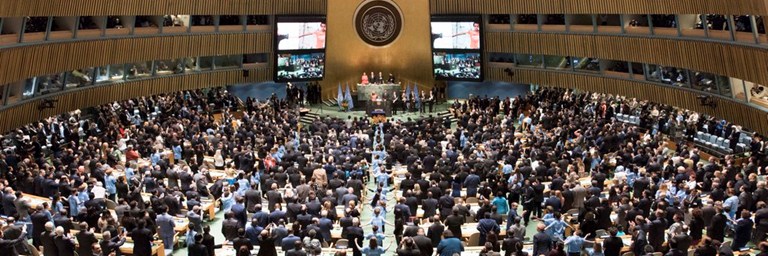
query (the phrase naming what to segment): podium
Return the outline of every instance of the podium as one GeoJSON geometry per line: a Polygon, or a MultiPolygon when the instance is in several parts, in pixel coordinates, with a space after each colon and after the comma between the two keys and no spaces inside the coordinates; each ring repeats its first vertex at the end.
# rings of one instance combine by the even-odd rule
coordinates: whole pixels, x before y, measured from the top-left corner
{"type": "Polygon", "coordinates": [[[366,102],[366,113],[368,116],[372,116],[376,114],[381,114],[382,112],[387,116],[391,116],[392,107],[392,103],[389,101],[385,101],[378,99],[380,100],[366,102]]]}

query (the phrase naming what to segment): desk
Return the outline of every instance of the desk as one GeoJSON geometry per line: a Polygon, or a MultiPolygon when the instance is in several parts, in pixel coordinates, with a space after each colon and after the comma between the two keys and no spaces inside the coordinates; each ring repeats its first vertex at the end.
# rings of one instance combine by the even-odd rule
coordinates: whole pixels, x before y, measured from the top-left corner
{"type": "MultiPolygon", "coordinates": [[[[152,248],[152,256],[165,256],[164,244],[160,241],[157,241],[153,243],[152,248]]],[[[127,255],[133,255],[133,251],[134,245],[133,243],[126,242],[123,246],[119,247],[122,254],[127,255]]]]}
{"type": "Polygon", "coordinates": [[[49,207],[51,206],[52,202],[52,200],[48,198],[33,195],[24,193],[22,193],[23,197],[21,198],[26,198],[30,205],[31,209],[35,209],[38,205],[42,205],[43,203],[47,203],[49,207]]]}

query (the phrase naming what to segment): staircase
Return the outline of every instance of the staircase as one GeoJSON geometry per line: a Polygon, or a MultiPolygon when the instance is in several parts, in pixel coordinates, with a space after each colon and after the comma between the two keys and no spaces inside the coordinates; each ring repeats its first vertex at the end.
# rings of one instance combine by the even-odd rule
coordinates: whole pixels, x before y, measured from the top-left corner
{"type": "Polygon", "coordinates": [[[304,125],[305,127],[309,125],[314,121],[320,118],[320,115],[317,114],[310,111],[299,118],[301,119],[299,120],[303,127],[304,125]]]}
{"type": "Polygon", "coordinates": [[[449,111],[451,110],[447,110],[445,111],[439,112],[437,113],[437,117],[440,119],[447,117],[449,118],[452,124],[456,124],[458,120],[458,119],[455,118],[452,112],[449,111]]]}

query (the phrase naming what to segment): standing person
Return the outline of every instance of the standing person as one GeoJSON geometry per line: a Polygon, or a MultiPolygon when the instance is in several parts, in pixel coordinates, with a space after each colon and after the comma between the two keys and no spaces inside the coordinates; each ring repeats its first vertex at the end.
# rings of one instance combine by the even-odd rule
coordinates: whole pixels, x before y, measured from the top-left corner
{"type": "Polygon", "coordinates": [[[450,229],[443,232],[443,240],[441,240],[437,247],[437,254],[440,256],[452,256],[455,254],[461,254],[462,251],[464,251],[464,247],[460,239],[454,236],[450,229]]]}
{"type": "MultiPolygon", "coordinates": [[[[188,251],[188,256],[210,256],[212,255],[209,255],[209,251],[206,246],[206,245],[203,244],[203,235],[201,234],[196,234],[194,237],[194,244],[189,246],[188,251]]],[[[238,249],[238,255],[239,253],[239,249],[238,249]]]]}
{"type": "Polygon", "coordinates": [[[153,241],[152,234],[150,230],[146,228],[146,220],[142,219],[138,221],[137,228],[131,232],[131,237],[134,243],[134,250],[133,248],[134,255],[151,255],[152,248],[151,243],[153,241]]]}
{"type": "Polygon", "coordinates": [[[392,93],[392,104],[391,109],[392,107],[392,113],[393,115],[397,115],[397,110],[399,106],[400,102],[399,100],[398,102],[398,94],[396,91],[392,93]]]}
{"type": "Polygon", "coordinates": [[[552,246],[552,240],[549,235],[544,232],[546,227],[543,223],[539,223],[537,226],[538,233],[534,235],[533,240],[533,255],[545,255],[551,250],[552,246]]]}
{"type": "Polygon", "coordinates": [[[565,239],[564,243],[566,248],[566,253],[570,256],[579,256],[586,236],[582,237],[582,233],[580,230],[576,230],[576,231],[572,233],[572,235],[565,239]]]}
{"type": "Polygon", "coordinates": [[[431,90],[429,94],[429,96],[426,100],[426,101],[428,104],[429,109],[429,113],[432,113],[433,111],[433,106],[435,102],[434,91],[435,90],[431,90]]]}
{"type": "Polygon", "coordinates": [[[367,256],[379,256],[384,255],[389,248],[392,246],[391,240],[389,244],[386,248],[381,248],[378,243],[378,239],[374,237],[369,240],[369,245],[366,247],[361,249],[358,244],[360,243],[360,241],[356,241],[353,243],[357,250],[361,251],[361,253],[367,256]]]}
{"type": "Polygon", "coordinates": [[[5,231],[0,231],[0,251],[8,254],[5,255],[14,256],[18,256],[19,254],[16,249],[17,244],[23,243],[26,239],[27,231],[26,233],[27,226],[23,224],[21,234],[18,238],[12,239],[5,239],[4,236],[5,231]]]}
{"type": "Polygon", "coordinates": [[[173,248],[173,239],[176,233],[175,228],[175,223],[172,216],[168,214],[166,208],[162,205],[158,210],[159,214],[156,219],[156,224],[159,228],[159,236],[163,241],[165,249],[172,250],[173,248]]]}
{"type": "Polygon", "coordinates": [[[80,222],[79,227],[80,232],[75,235],[79,245],[77,249],[78,255],[92,255],[94,254],[92,250],[93,246],[91,245],[97,244],[98,240],[95,236],[94,232],[95,228],[89,228],[87,222],[80,222]]]}
{"type": "Polygon", "coordinates": [[[72,238],[70,234],[66,233],[63,227],[60,226],[55,229],[56,236],[54,238],[54,242],[58,251],[58,256],[74,256],[76,252],[75,251],[75,243],[72,238]]]}
{"type": "MultiPolygon", "coordinates": [[[[104,231],[102,235],[102,241],[98,243],[102,251],[101,256],[108,256],[115,252],[116,255],[120,255],[120,248],[126,241],[125,237],[125,233],[121,233],[121,234],[112,238],[110,231],[104,231]]],[[[91,246],[87,246],[91,248],[91,246]]]]}
{"type": "Polygon", "coordinates": [[[752,234],[754,223],[751,219],[751,213],[747,210],[742,210],[740,217],[735,224],[735,228],[733,241],[731,247],[735,252],[745,247],[750,240],[752,236],[752,234]]]}

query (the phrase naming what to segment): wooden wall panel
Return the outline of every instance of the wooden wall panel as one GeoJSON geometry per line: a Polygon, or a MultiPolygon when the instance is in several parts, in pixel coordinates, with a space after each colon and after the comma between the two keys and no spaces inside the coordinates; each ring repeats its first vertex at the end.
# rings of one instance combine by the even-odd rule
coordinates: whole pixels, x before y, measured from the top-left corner
{"type": "Polygon", "coordinates": [[[505,81],[514,83],[533,84],[579,89],[585,91],[605,93],[626,96],[679,107],[715,116],[743,126],[764,135],[768,133],[768,117],[764,111],[736,101],[719,97],[713,97],[717,103],[717,108],[701,106],[697,97],[700,93],[641,81],[606,77],[594,74],[576,74],[568,72],[561,72],[531,69],[515,69],[515,74],[511,77],[504,71],[505,67],[488,67],[486,71],[486,79],[493,81],[505,81]]]}
{"type": "Polygon", "coordinates": [[[0,134],[42,118],[83,108],[101,105],[115,101],[172,92],[222,86],[243,83],[253,83],[273,80],[273,71],[268,68],[250,70],[249,77],[243,77],[241,70],[229,70],[187,74],[175,76],[159,77],[153,79],[132,81],[105,86],[90,87],[27,101],[0,111],[0,134]],[[43,98],[47,99],[58,100],[53,109],[47,109],[41,112],[36,109],[43,98]]]}
{"type": "Polygon", "coordinates": [[[737,78],[765,85],[768,84],[768,49],[716,42],[691,40],[605,35],[594,35],[515,32],[486,32],[485,48],[486,52],[522,53],[561,56],[592,57],[602,59],[627,61],[683,68],[737,78]]]}
{"type": "Polygon", "coordinates": [[[0,84],[10,83],[36,76],[66,71],[81,68],[100,66],[112,64],[133,63],[151,60],[173,59],[185,57],[223,55],[231,55],[247,53],[267,53],[272,52],[272,33],[239,33],[231,34],[179,35],[141,38],[107,39],[34,45],[17,47],[0,50],[0,63],[13,63],[17,65],[0,65],[0,84]]]}
{"type": "Polygon", "coordinates": [[[222,1],[200,0],[133,0],[125,2],[110,0],[70,0],[53,2],[49,0],[2,0],[0,4],[0,17],[47,16],[96,16],[119,15],[158,15],[173,14],[196,15],[257,15],[280,14],[326,14],[327,0],[228,0],[222,1]]]}
{"type": "Polygon", "coordinates": [[[753,15],[767,15],[765,0],[734,0],[730,1],[712,0],[679,0],[673,1],[651,0],[636,1],[628,0],[534,0],[522,1],[500,0],[484,0],[480,3],[476,0],[430,0],[431,14],[560,14],[701,14],[710,13],[714,14],[753,15]]]}

